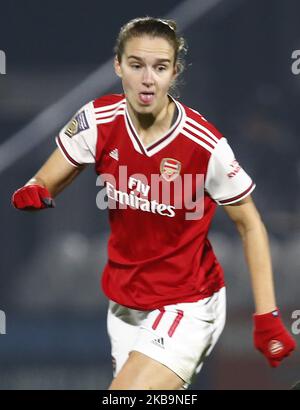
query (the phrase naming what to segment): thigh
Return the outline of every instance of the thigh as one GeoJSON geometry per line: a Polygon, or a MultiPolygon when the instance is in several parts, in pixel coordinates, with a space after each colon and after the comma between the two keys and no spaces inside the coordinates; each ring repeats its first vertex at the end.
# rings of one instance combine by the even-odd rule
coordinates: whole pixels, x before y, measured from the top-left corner
{"type": "Polygon", "coordinates": [[[132,351],[129,356],[126,362],[116,377],[112,382],[109,388],[111,390],[180,390],[185,382],[175,373],[167,367],[159,362],[137,351],[132,351]]]}

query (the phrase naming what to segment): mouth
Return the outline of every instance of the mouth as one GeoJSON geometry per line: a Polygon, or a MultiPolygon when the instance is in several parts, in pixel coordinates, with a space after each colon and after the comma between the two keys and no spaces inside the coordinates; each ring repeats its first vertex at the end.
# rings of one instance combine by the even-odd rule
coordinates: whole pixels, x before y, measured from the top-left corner
{"type": "Polygon", "coordinates": [[[147,105],[152,103],[154,99],[154,92],[143,92],[139,93],[139,98],[140,102],[147,105]]]}

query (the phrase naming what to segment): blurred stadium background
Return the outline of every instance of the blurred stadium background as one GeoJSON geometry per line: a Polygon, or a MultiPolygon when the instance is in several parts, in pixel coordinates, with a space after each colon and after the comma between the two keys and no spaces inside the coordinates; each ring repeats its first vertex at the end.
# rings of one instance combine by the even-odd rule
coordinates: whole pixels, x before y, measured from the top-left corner
{"type": "MultiPolygon", "coordinates": [[[[300,75],[294,75],[291,70],[293,50],[300,49],[299,2],[295,0],[280,1],[262,0],[170,0],[143,2],[136,0],[113,3],[93,0],[65,2],[12,1],[0,3],[0,49],[5,51],[7,59],[7,75],[0,75],[0,170],[1,210],[0,309],[6,312],[6,335],[0,335],[0,389],[106,389],[111,379],[110,347],[106,331],[106,300],[99,288],[100,273],[106,260],[106,243],[108,235],[107,214],[96,209],[95,200],[98,189],[93,168],[86,170],[57,200],[57,209],[36,214],[16,212],[10,205],[11,193],[29,179],[55,147],[54,137],[75,111],[87,101],[101,94],[122,91],[110,67],[115,38],[121,25],[133,17],[146,15],[175,17],[189,44],[188,64],[180,94],[183,102],[197,109],[217,126],[229,139],[240,161],[257,183],[254,198],[269,231],[273,254],[278,302],[288,328],[292,325],[291,313],[300,308],[299,292],[300,204],[299,118],[300,75]]],[[[277,370],[269,369],[264,359],[254,349],[252,343],[252,322],[253,304],[248,273],[243,258],[241,244],[233,226],[219,208],[210,237],[225,271],[228,299],[227,325],[218,344],[192,388],[197,389],[288,389],[300,376],[298,351],[277,370]]]]}

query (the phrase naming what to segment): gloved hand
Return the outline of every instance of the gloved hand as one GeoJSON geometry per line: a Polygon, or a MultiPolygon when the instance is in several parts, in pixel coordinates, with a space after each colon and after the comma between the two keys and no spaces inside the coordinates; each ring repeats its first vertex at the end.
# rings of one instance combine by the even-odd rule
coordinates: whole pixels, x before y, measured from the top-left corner
{"type": "Polygon", "coordinates": [[[12,203],[15,208],[23,210],[29,210],[38,209],[51,208],[55,207],[55,203],[51,195],[47,189],[39,185],[33,184],[35,185],[27,185],[15,191],[12,197],[12,203]]]}
{"type": "Polygon", "coordinates": [[[277,367],[284,358],[290,355],[296,346],[295,341],[286,329],[280,317],[278,309],[265,314],[257,314],[253,315],[254,325],[254,345],[267,359],[271,367],[277,367]]]}

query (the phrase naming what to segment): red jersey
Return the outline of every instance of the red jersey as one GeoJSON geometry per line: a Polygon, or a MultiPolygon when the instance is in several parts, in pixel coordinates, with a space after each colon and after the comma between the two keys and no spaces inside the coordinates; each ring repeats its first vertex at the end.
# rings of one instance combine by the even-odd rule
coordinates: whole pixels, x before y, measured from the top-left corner
{"type": "MultiPolygon", "coordinates": [[[[251,179],[238,163],[227,141],[222,134],[199,113],[176,100],[177,118],[169,130],[160,139],[145,147],[128,114],[125,95],[107,95],[85,105],[62,130],[56,140],[65,158],[75,167],[94,162],[96,172],[105,183],[108,201],[111,232],[108,245],[108,260],[102,276],[102,288],[107,297],[120,304],[134,309],[151,310],[169,304],[196,301],[209,296],[224,286],[223,270],[217,260],[207,236],[216,206],[237,202],[251,193],[255,186],[251,179]]],[[[97,199],[100,208],[106,203],[101,190],[97,199]]]]}

